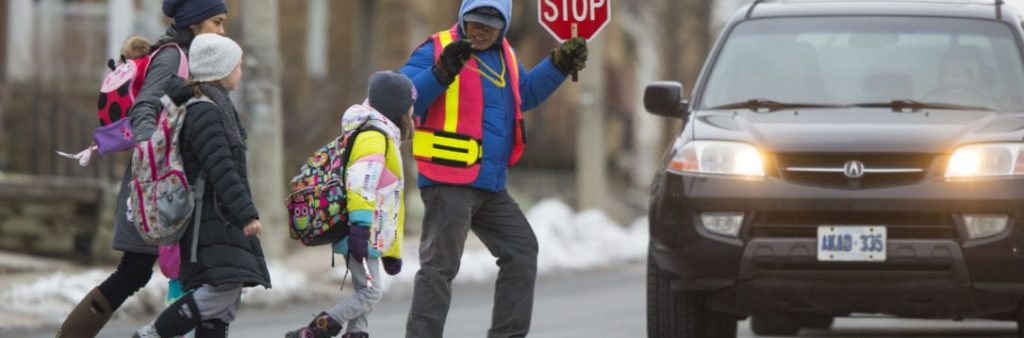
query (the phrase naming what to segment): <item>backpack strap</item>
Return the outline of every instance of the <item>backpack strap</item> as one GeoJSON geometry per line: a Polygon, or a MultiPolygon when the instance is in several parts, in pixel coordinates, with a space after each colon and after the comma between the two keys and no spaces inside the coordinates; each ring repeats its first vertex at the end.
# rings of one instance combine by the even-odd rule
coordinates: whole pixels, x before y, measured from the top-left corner
{"type": "MultiPolygon", "coordinates": [[[[167,48],[173,48],[178,51],[180,59],[177,71],[177,75],[182,78],[187,79],[189,78],[189,73],[187,55],[184,50],[176,43],[168,43],[160,46],[154,51],[150,54],[151,58],[156,56],[158,53],[167,48]]],[[[152,65],[151,61],[147,67],[147,71],[148,73],[148,68],[152,65]]]]}
{"type": "Polygon", "coordinates": [[[345,141],[346,161],[346,165],[350,162],[352,150],[354,146],[355,140],[360,133],[367,131],[372,131],[381,133],[385,138],[385,159],[388,152],[388,147],[390,136],[381,128],[368,122],[365,122],[352,133],[345,141]]]}
{"type": "Polygon", "coordinates": [[[205,190],[205,175],[201,173],[195,185],[193,186],[196,203],[193,212],[193,237],[192,242],[190,263],[197,263],[197,251],[199,244],[199,232],[202,215],[203,201],[203,197],[205,190]]]}
{"type": "MultiPolygon", "coordinates": [[[[195,197],[195,207],[193,210],[193,233],[190,263],[197,263],[197,255],[199,243],[199,237],[205,188],[205,175],[201,172],[193,188],[194,189],[193,193],[195,197]]],[[[187,108],[195,104],[204,102],[213,103],[209,98],[202,96],[204,97],[192,98],[185,103],[184,108],[186,109],[185,113],[187,113],[187,108]]],[[[184,121],[184,117],[182,117],[182,121],[184,121]]]]}

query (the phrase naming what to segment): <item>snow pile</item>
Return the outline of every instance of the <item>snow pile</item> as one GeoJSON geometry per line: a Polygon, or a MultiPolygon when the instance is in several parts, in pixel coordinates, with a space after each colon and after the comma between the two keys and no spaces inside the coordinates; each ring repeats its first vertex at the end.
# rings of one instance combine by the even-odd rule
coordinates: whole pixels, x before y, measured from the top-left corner
{"type": "Polygon", "coordinates": [[[28,284],[15,285],[0,294],[0,311],[20,313],[33,316],[49,322],[60,323],[80,299],[93,288],[108,277],[110,271],[96,270],[91,270],[84,273],[69,274],[57,273],[28,284]]]}
{"type": "MultiPolygon", "coordinates": [[[[576,213],[567,205],[560,201],[549,199],[538,203],[525,214],[534,229],[539,245],[538,270],[540,275],[563,271],[581,270],[642,260],[647,254],[648,233],[647,218],[637,219],[627,228],[618,224],[601,211],[593,210],[576,213]]],[[[467,249],[464,252],[456,283],[488,282],[493,281],[498,270],[495,259],[486,248],[467,249]]],[[[384,278],[385,288],[394,283],[411,284],[420,266],[418,258],[418,250],[406,250],[403,269],[398,276],[384,278]]],[[[332,276],[339,280],[344,273],[342,268],[332,276]]]]}
{"type": "Polygon", "coordinates": [[[566,205],[556,200],[546,200],[537,204],[527,215],[536,233],[540,247],[538,262],[538,268],[541,273],[564,270],[580,270],[639,260],[646,257],[648,241],[647,219],[638,219],[628,229],[620,226],[601,211],[591,210],[576,214],[566,205]]]}
{"type": "Polygon", "coordinates": [[[272,289],[266,289],[261,287],[251,288],[246,288],[242,298],[244,304],[265,307],[270,307],[291,302],[300,301],[307,301],[317,296],[315,294],[303,291],[308,282],[308,278],[306,274],[288,269],[284,264],[276,261],[272,261],[268,263],[268,270],[271,277],[272,289]]]}
{"type": "MultiPolygon", "coordinates": [[[[18,313],[35,317],[54,324],[60,324],[67,315],[84,296],[110,276],[112,269],[95,269],[80,273],[59,273],[25,284],[15,285],[6,290],[0,291],[0,312],[18,313]]],[[[274,289],[250,288],[243,294],[243,304],[267,307],[294,301],[306,300],[314,295],[297,291],[306,284],[307,278],[304,274],[291,271],[275,261],[268,264],[272,279],[274,289]]],[[[152,278],[145,287],[127,300],[115,314],[115,318],[127,316],[145,320],[155,319],[156,314],[166,307],[165,300],[169,281],[155,268],[152,278]]]]}

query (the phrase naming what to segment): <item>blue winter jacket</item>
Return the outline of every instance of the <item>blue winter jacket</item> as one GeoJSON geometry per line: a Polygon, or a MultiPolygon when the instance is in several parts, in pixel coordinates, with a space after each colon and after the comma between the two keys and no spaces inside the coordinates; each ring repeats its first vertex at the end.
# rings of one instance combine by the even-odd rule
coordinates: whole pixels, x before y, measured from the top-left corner
{"type": "MultiPolygon", "coordinates": [[[[478,177],[470,186],[496,192],[505,189],[508,165],[514,141],[515,123],[514,95],[511,87],[499,88],[484,78],[483,83],[484,98],[483,127],[483,156],[478,177]]],[[[414,51],[406,65],[401,68],[400,72],[411,78],[418,92],[418,97],[414,107],[415,115],[424,119],[430,106],[447,88],[438,82],[430,69],[434,64],[434,47],[432,41],[428,39],[414,51]]],[[[534,108],[544,101],[567,79],[552,63],[549,58],[545,58],[532,70],[527,72],[522,64],[518,64],[520,75],[521,110],[526,111],[534,108]]],[[[511,0],[464,0],[459,16],[460,36],[465,36],[462,16],[475,9],[483,7],[492,7],[501,12],[507,22],[511,22],[511,0]]],[[[487,66],[499,72],[501,68],[501,40],[494,47],[485,51],[474,52],[487,66]]],[[[420,174],[418,181],[421,188],[438,184],[420,174]]],[[[506,81],[511,84],[511,72],[506,72],[506,81]]],[[[502,33],[503,38],[507,31],[507,26],[502,33]]]]}

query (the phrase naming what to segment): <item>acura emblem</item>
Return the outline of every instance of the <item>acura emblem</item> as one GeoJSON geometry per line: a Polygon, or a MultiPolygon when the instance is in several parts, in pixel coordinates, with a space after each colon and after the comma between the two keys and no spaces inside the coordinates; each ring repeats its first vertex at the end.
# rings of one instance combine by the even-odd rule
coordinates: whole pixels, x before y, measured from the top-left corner
{"type": "Polygon", "coordinates": [[[861,161],[853,160],[845,163],[843,170],[845,175],[849,178],[854,179],[861,178],[864,174],[864,165],[861,161]]]}

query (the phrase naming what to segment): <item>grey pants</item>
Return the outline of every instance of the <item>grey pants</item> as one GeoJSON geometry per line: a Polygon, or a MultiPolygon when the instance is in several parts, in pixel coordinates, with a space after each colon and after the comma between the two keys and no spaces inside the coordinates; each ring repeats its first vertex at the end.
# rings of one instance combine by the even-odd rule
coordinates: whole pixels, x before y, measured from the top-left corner
{"type": "Polygon", "coordinates": [[[229,285],[213,286],[204,284],[193,292],[193,297],[200,314],[201,319],[205,321],[210,320],[218,319],[228,323],[233,322],[237,314],[241,299],[242,285],[229,285]]]}
{"type": "Polygon", "coordinates": [[[538,244],[534,232],[519,207],[506,191],[492,192],[466,187],[442,185],[424,188],[421,193],[426,209],[420,251],[421,268],[416,275],[411,309],[409,315],[406,334],[406,338],[442,338],[452,293],[451,283],[458,271],[468,231],[472,230],[482,241],[497,260],[499,268],[496,284],[491,327],[488,333],[488,338],[525,337],[530,329],[537,265],[538,244]]]}
{"type": "MultiPolygon", "coordinates": [[[[212,320],[220,320],[226,323],[230,323],[234,320],[239,308],[242,284],[214,286],[204,284],[191,293],[199,317],[198,321],[204,321],[203,325],[212,320]]],[[[137,331],[134,337],[149,338],[160,337],[153,322],[137,331]]],[[[197,321],[193,317],[194,310],[189,308],[189,303],[185,303],[176,313],[188,322],[197,321]]],[[[164,330],[181,330],[182,334],[194,326],[184,327],[175,327],[182,324],[180,320],[171,319],[168,323],[172,326],[164,330]]],[[[165,314],[172,309],[165,309],[161,317],[165,314]]],[[[203,329],[196,327],[197,331],[203,329]]]]}
{"type": "Polygon", "coordinates": [[[351,333],[368,332],[368,325],[367,316],[381,299],[380,258],[368,258],[365,266],[351,257],[348,261],[348,267],[351,273],[355,294],[345,299],[326,312],[335,320],[343,324],[347,323],[346,331],[351,333]],[[369,286],[367,282],[368,276],[370,281],[369,286]]]}

